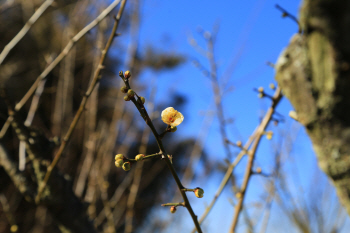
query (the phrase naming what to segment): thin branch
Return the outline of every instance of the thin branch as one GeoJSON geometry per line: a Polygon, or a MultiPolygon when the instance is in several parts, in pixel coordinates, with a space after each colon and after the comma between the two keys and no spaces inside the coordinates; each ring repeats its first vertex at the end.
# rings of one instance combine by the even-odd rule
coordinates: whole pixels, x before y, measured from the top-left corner
{"type": "MultiPolygon", "coordinates": [[[[77,34],[74,36],[62,51],[53,61],[39,76],[24,96],[16,105],[14,110],[19,111],[30,98],[32,96],[39,85],[47,76],[62,60],[69,52],[75,44],[77,42],[88,32],[94,27],[98,24],[117,6],[121,0],[115,0],[95,19],[89,24],[85,27],[77,34]]],[[[8,124],[9,119],[8,118],[4,126],[0,133],[0,137],[4,135],[6,131],[9,125],[8,124]],[[6,125],[7,127],[7,128],[4,128],[6,125]]]]}
{"type": "Polygon", "coordinates": [[[30,29],[32,26],[46,10],[53,2],[55,0],[46,0],[36,11],[26,23],[22,29],[19,32],[4,48],[0,55],[0,65],[1,65],[8,54],[18,43],[26,34],[30,29]]]}
{"type": "MultiPolygon", "coordinates": [[[[39,203],[41,195],[47,183],[53,169],[56,165],[62,154],[76,126],[78,121],[83,113],[88,99],[95,87],[101,78],[100,73],[103,67],[103,64],[106,57],[108,51],[115,37],[116,31],[119,25],[120,19],[126,4],[126,0],[123,0],[120,7],[118,14],[115,19],[115,22],[111,34],[103,51],[101,57],[99,64],[95,72],[94,78],[91,83],[83,98],[79,108],[72,122],[68,131],[63,139],[60,147],[58,151],[55,156],[53,161],[48,168],[43,181],[39,189],[38,194],[35,199],[36,202],[39,203]]],[[[112,6],[110,5],[104,12],[112,6]]]]}
{"type": "MultiPolygon", "coordinates": [[[[141,162],[136,164],[135,169],[133,180],[133,182],[130,188],[130,193],[127,202],[126,206],[125,223],[125,233],[132,233],[133,231],[133,223],[134,209],[135,203],[140,186],[142,176],[143,168],[143,164],[145,164],[141,162]]],[[[139,149],[139,153],[142,154],[146,154],[148,142],[149,142],[150,130],[150,128],[146,127],[145,127],[142,135],[141,144],[139,149]]],[[[149,100],[147,103],[149,111],[153,111],[154,107],[153,103],[156,91],[156,85],[154,85],[155,79],[154,77],[152,80],[152,86],[153,86],[149,100]]]]}
{"type": "MultiPolygon", "coordinates": [[[[252,135],[248,140],[244,147],[241,151],[237,156],[233,162],[228,168],[223,179],[222,180],[217,191],[216,192],[214,197],[210,204],[207,207],[205,211],[201,217],[199,221],[200,224],[204,221],[207,216],[212,209],[217,200],[218,199],[230,178],[234,169],[238,164],[247,152],[247,151],[254,139],[255,132],[258,130],[256,129],[252,135]]],[[[195,232],[195,229],[193,229],[192,232],[193,233],[195,232]]]]}
{"type": "Polygon", "coordinates": [[[227,142],[226,143],[227,136],[226,129],[226,125],[222,103],[222,90],[221,92],[217,73],[217,67],[214,55],[214,41],[216,34],[213,35],[209,32],[206,38],[207,39],[208,53],[208,57],[210,64],[210,71],[211,69],[210,75],[212,83],[212,86],[214,94],[214,98],[217,111],[217,115],[219,120],[220,128],[220,132],[222,139],[227,158],[231,159],[232,155],[231,150],[227,142]]]}
{"type": "Polygon", "coordinates": [[[290,18],[298,24],[298,33],[301,33],[302,31],[301,26],[298,20],[295,16],[291,14],[283,8],[277,4],[274,6],[283,13],[282,17],[288,17],[290,18]]]}
{"type": "Polygon", "coordinates": [[[11,225],[11,232],[15,232],[17,231],[13,231],[12,228],[13,228],[17,229],[18,227],[16,223],[14,214],[11,212],[9,203],[6,197],[3,193],[0,193],[0,203],[2,207],[2,213],[3,211],[5,215],[10,225],[11,225]]]}
{"type": "MultiPolygon", "coordinates": [[[[204,213],[201,217],[199,221],[201,223],[202,223],[209,213],[218,199],[230,178],[234,169],[238,164],[240,162],[244,155],[246,155],[248,150],[250,146],[253,142],[254,141],[258,143],[260,141],[261,137],[257,138],[258,135],[263,133],[265,128],[266,128],[269,121],[266,122],[266,118],[270,120],[274,111],[270,112],[271,108],[274,110],[275,107],[278,103],[282,96],[281,92],[279,88],[277,88],[277,89],[274,96],[276,97],[274,102],[272,106],[266,114],[263,120],[260,124],[255,130],[252,135],[248,140],[245,145],[241,151],[237,156],[233,162],[228,168],[223,179],[222,180],[220,185],[218,189],[215,194],[214,198],[206,209],[204,213]]],[[[192,233],[196,232],[193,228],[192,233]]]]}
{"type": "Polygon", "coordinates": [[[36,192],[34,185],[31,182],[25,175],[18,170],[16,161],[14,161],[5,149],[5,148],[1,143],[0,145],[0,164],[4,169],[12,180],[15,185],[28,201],[32,201],[34,199],[36,192]]]}
{"type": "MultiPolygon", "coordinates": [[[[184,187],[181,182],[172,164],[172,163],[168,157],[168,153],[166,152],[161,139],[151,120],[147,111],[143,104],[139,102],[141,102],[140,98],[136,95],[138,99],[137,101],[134,96],[133,98],[132,96],[131,100],[134,104],[140,113],[142,117],[146,123],[150,128],[155,138],[161,153],[162,153],[164,161],[165,161],[176,183],[184,201],[186,207],[191,216],[194,223],[198,232],[198,233],[202,233],[202,231],[197,218],[186,195],[185,191],[183,191],[184,187]]],[[[129,80],[124,78],[123,72],[119,72],[120,76],[128,89],[132,89],[130,87],[129,80]]]]}
{"type": "Polygon", "coordinates": [[[278,87],[273,97],[273,101],[271,106],[266,113],[264,118],[258,128],[256,132],[256,137],[253,145],[248,154],[248,163],[246,167],[245,173],[242,185],[240,191],[242,195],[241,196],[238,200],[238,202],[235,207],[235,209],[234,218],[232,223],[230,232],[234,232],[238,222],[238,218],[242,208],[245,195],[252,173],[252,168],[257,149],[264,132],[270,121],[277,105],[282,97],[281,91],[279,87],[278,87]]]}

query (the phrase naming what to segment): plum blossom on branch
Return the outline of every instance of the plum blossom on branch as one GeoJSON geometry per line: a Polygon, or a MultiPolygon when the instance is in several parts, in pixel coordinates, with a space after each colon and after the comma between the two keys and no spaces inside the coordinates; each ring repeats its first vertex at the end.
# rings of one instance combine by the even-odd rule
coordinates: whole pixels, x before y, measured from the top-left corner
{"type": "Polygon", "coordinates": [[[161,116],[163,122],[171,126],[171,127],[175,127],[182,123],[183,119],[184,121],[184,116],[179,112],[172,107],[169,107],[162,111],[161,116]]]}

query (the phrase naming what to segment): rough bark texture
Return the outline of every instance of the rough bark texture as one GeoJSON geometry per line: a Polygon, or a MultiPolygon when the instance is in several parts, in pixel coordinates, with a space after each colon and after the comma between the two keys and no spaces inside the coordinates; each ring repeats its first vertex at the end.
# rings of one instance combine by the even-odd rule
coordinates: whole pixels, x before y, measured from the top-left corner
{"type": "Polygon", "coordinates": [[[319,166],[333,182],[340,200],[350,215],[350,29],[350,0],[304,0],[300,14],[300,24],[304,34],[294,34],[289,45],[281,55],[276,64],[276,79],[281,87],[284,94],[290,101],[297,112],[300,123],[304,125],[312,141],[318,160],[319,166]]]}

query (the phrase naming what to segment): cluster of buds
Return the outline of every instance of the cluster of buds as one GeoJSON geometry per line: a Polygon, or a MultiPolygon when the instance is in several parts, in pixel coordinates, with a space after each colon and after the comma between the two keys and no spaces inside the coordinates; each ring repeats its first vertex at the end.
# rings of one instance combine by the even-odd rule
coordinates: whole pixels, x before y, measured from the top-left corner
{"type": "MultiPolygon", "coordinates": [[[[272,100],[274,100],[274,97],[270,95],[265,92],[263,87],[260,87],[257,89],[254,90],[258,92],[258,97],[261,98],[267,97],[268,98],[272,100]]],[[[276,88],[274,84],[272,82],[270,85],[269,83],[269,88],[273,90],[277,89],[276,88]]]]}
{"type": "MultiPolygon", "coordinates": [[[[126,93],[128,94],[125,96],[124,95],[124,100],[127,101],[129,101],[134,97],[135,93],[132,89],[128,89],[126,93]]],[[[127,89],[125,86],[122,92],[126,89],[127,89]]]]}
{"type": "Polygon", "coordinates": [[[265,96],[264,92],[264,88],[263,87],[259,87],[258,90],[259,94],[258,95],[259,98],[263,98],[265,96]]]}
{"type": "Polygon", "coordinates": [[[127,72],[126,70],[124,74],[123,71],[121,71],[119,72],[119,76],[124,80],[126,81],[127,80],[131,77],[131,73],[128,69],[127,72]]]}
{"type": "Polygon", "coordinates": [[[122,169],[126,171],[130,170],[131,166],[130,162],[124,162],[124,158],[123,154],[117,154],[115,157],[115,166],[118,167],[122,167],[122,169]]]}
{"type": "MultiPolygon", "coordinates": [[[[135,92],[131,89],[130,89],[126,86],[124,86],[120,88],[120,90],[121,92],[127,94],[124,98],[125,101],[130,101],[135,96],[135,92]]],[[[125,71],[124,75],[122,71],[120,71],[119,74],[120,77],[123,78],[124,81],[127,81],[131,76],[131,75],[130,71],[125,71]]],[[[145,98],[140,96],[139,98],[143,105],[145,102],[145,98]]]]}

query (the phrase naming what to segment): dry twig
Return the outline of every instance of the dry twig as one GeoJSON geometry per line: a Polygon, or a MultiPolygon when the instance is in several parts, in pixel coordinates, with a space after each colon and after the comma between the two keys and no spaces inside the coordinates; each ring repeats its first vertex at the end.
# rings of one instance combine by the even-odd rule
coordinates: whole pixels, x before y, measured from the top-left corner
{"type": "MultiPolygon", "coordinates": [[[[68,131],[63,139],[58,151],[55,156],[53,161],[48,168],[43,181],[39,189],[38,194],[35,199],[37,203],[40,201],[40,197],[44,189],[53,169],[56,165],[62,154],[76,126],[78,121],[84,110],[88,99],[95,87],[101,78],[100,73],[104,66],[103,65],[105,59],[108,51],[116,35],[116,31],[119,25],[120,19],[126,4],[126,0],[123,0],[120,7],[119,11],[115,19],[115,22],[113,27],[112,32],[102,53],[100,61],[98,67],[95,72],[94,78],[91,83],[83,98],[79,108],[72,122],[68,131]]],[[[112,6],[111,4],[104,12],[112,6]]],[[[100,16],[103,14],[101,12],[100,16]]]]}

